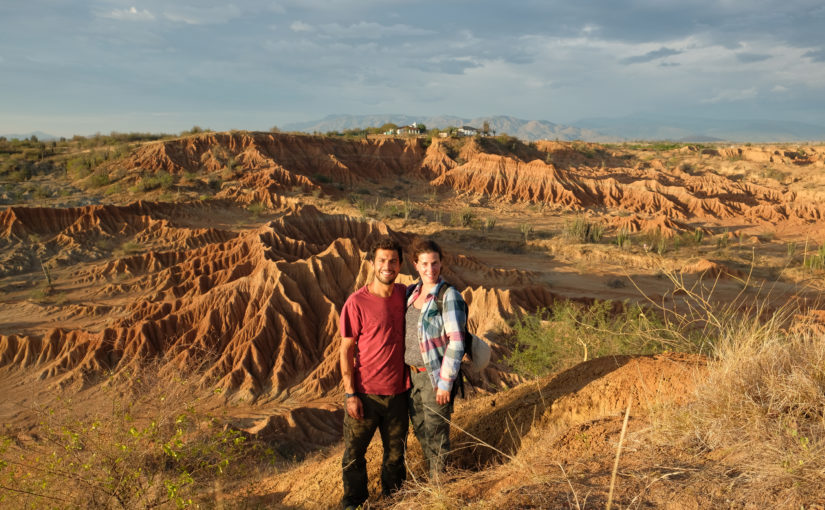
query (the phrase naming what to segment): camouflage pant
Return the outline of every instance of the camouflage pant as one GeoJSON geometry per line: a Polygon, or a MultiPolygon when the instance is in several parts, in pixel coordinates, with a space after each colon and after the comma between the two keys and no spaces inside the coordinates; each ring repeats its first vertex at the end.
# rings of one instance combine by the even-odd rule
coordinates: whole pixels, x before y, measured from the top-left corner
{"type": "Polygon", "coordinates": [[[439,405],[436,400],[436,392],[427,373],[411,371],[412,388],[410,394],[409,413],[415,435],[421,446],[431,479],[435,478],[444,470],[447,454],[450,450],[449,433],[449,422],[453,409],[453,402],[456,392],[452,392],[450,403],[439,405]]]}
{"type": "Polygon", "coordinates": [[[409,422],[407,409],[408,397],[406,392],[398,395],[388,396],[365,394],[357,394],[363,403],[364,419],[357,420],[345,414],[343,433],[344,437],[345,449],[342,461],[344,494],[342,501],[343,507],[360,505],[368,499],[367,473],[365,453],[377,428],[380,432],[383,448],[383,458],[381,474],[382,491],[385,496],[398,489],[406,478],[406,470],[404,458],[409,422]]]}

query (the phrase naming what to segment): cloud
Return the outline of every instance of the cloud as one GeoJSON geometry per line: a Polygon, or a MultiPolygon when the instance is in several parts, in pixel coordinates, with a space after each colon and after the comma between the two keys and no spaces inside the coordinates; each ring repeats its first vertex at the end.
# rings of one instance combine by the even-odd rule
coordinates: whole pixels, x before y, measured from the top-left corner
{"type": "Polygon", "coordinates": [[[659,48],[661,49],[651,51],[641,55],[625,58],[621,62],[625,64],[631,64],[651,62],[651,61],[683,53],[682,51],[665,47],[659,48]]]}
{"type": "Polygon", "coordinates": [[[825,49],[820,49],[818,50],[812,50],[807,52],[803,54],[803,56],[811,59],[815,62],[825,62],[825,49]]]}
{"type": "Polygon", "coordinates": [[[583,28],[582,26],[581,32],[583,35],[588,36],[592,35],[600,31],[601,27],[597,25],[591,24],[586,24],[583,28]]]}
{"type": "Polygon", "coordinates": [[[319,27],[325,35],[337,38],[354,38],[377,39],[388,37],[420,37],[432,35],[434,32],[431,30],[418,28],[403,24],[387,25],[371,22],[361,22],[346,26],[336,23],[323,25],[319,27]]]}
{"type": "Polygon", "coordinates": [[[128,9],[116,9],[108,13],[102,14],[103,17],[119,20],[132,21],[151,21],[155,19],[155,17],[149,10],[139,10],[133,6],[128,9]]]}
{"type": "Polygon", "coordinates": [[[767,54],[747,53],[737,53],[736,56],[737,60],[743,63],[750,63],[761,62],[769,59],[772,56],[767,54]]]}
{"type": "Polygon", "coordinates": [[[782,93],[787,92],[789,89],[787,87],[780,85],[775,85],[771,90],[771,92],[782,93]]]}
{"type": "Polygon", "coordinates": [[[314,28],[310,25],[301,21],[295,21],[290,25],[290,29],[294,32],[312,32],[314,28]]]}
{"type": "Polygon", "coordinates": [[[458,75],[464,74],[469,69],[482,67],[481,64],[465,57],[466,58],[441,58],[431,59],[413,64],[415,68],[428,72],[458,75]]]}
{"type": "Polygon", "coordinates": [[[233,4],[229,4],[206,8],[202,7],[180,6],[175,6],[164,12],[164,16],[170,21],[192,25],[207,25],[222,24],[241,16],[241,10],[233,4]]]}
{"type": "Polygon", "coordinates": [[[703,100],[700,102],[713,104],[718,103],[724,103],[748,100],[757,97],[758,93],[756,87],[752,87],[744,90],[738,89],[730,89],[719,92],[718,94],[711,98],[703,100]]]}

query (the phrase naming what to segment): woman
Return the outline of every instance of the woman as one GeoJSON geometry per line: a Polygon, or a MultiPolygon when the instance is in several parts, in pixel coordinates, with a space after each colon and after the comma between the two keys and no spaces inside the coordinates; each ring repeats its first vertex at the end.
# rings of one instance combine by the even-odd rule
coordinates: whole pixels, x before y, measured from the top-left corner
{"type": "Polygon", "coordinates": [[[405,362],[410,366],[411,382],[409,412],[414,432],[422,448],[431,480],[444,471],[446,455],[449,451],[449,421],[452,413],[457,379],[464,350],[462,335],[466,321],[466,306],[459,292],[440,277],[443,253],[437,243],[430,240],[419,240],[412,247],[413,261],[420,278],[419,282],[408,289],[406,321],[405,362]],[[439,302],[439,291],[443,293],[443,302],[439,302]]]}

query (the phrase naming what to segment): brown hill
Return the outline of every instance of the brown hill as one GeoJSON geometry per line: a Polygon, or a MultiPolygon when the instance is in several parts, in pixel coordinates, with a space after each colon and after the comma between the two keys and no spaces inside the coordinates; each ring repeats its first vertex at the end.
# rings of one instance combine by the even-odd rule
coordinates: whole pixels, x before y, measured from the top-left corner
{"type": "MultiPolygon", "coordinates": [[[[612,209],[650,216],[663,216],[674,224],[663,226],[666,233],[675,230],[685,220],[727,220],[741,216],[753,221],[777,222],[787,220],[815,221],[821,218],[825,210],[821,204],[810,200],[800,200],[796,193],[736,180],[704,170],[687,172],[680,168],[669,169],[658,160],[648,163],[629,157],[622,158],[606,153],[597,161],[572,147],[547,142],[538,146],[548,151],[546,161],[535,159],[528,162],[504,155],[484,153],[470,143],[462,152],[465,163],[445,171],[430,183],[454,190],[471,192],[509,201],[526,201],[560,206],[575,210],[612,209]]],[[[636,223],[623,227],[629,230],[655,228],[636,223]]]]}
{"type": "MultiPolygon", "coordinates": [[[[666,355],[657,357],[616,357],[602,358],[583,363],[565,372],[498,394],[476,399],[459,407],[451,434],[451,443],[456,447],[452,459],[456,467],[472,471],[494,470],[500,461],[513,461],[527,441],[531,449],[536,441],[546,444],[545,450],[566,449],[564,456],[573,457],[582,452],[571,452],[571,444],[563,440],[564,432],[574,426],[615,416],[630,403],[634,409],[645,409],[653,403],[682,402],[694,384],[693,373],[705,364],[702,357],[666,355]]],[[[289,506],[298,505],[307,508],[332,508],[340,497],[340,448],[321,460],[299,466],[292,471],[268,478],[254,489],[260,503],[289,506]]],[[[473,481],[471,474],[464,472],[461,477],[468,483],[456,481],[467,500],[483,498],[489,500],[506,489],[510,480],[486,477],[483,484],[473,481]]],[[[371,493],[379,493],[380,445],[374,441],[367,454],[371,493]]],[[[422,477],[421,459],[416,440],[411,437],[408,463],[413,479],[422,477]]],[[[558,450],[542,462],[550,462],[561,457],[558,450]]]]}
{"type": "MultiPolygon", "coordinates": [[[[702,359],[672,354],[654,358],[621,355],[593,360],[552,378],[525,385],[504,360],[514,346],[513,320],[568,299],[589,305],[600,299],[614,300],[609,310],[620,310],[619,301],[643,299],[671,304],[666,269],[699,286],[702,278],[718,279],[719,300],[748,295],[738,268],[754,260],[753,278],[775,278],[777,300],[818,291],[799,290],[796,283],[814,281],[820,256],[815,244],[824,210],[818,189],[824,151],[753,147],[636,152],[619,147],[551,142],[518,145],[511,140],[432,140],[377,138],[352,140],[284,134],[239,132],[207,134],[144,144],[123,159],[109,161],[95,171],[137,187],[111,193],[121,204],[37,207],[15,205],[0,211],[0,376],[51,384],[54,392],[88,389],[149,360],[162,360],[161,372],[170,375],[196,366],[203,390],[219,393],[230,424],[300,456],[339,441],[341,418],[337,320],[346,297],[371,277],[364,253],[379,235],[393,236],[407,249],[418,235],[435,236],[447,249],[443,272],[470,304],[469,327],[492,341],[493,362],[483,373],[470,376],[480,390],[457,414],[455,443],[465,446],[455,457],[458,467],[472,470],[520,453],[525,440],[539,433],[555,440],[581,424],[616,414],[630,398],[637,407],[657,388],[663,402],[679,401],[691,383],[686,373],[702,365],[702,359]],[[560,234],[570,215],[580,212],[617,232],[661,232],[663,263],[641,235],[628,244],[570,241],[560,234]],[[144,200],[134,201],[139,182],[166,173],[175,177],[163,191],[145,191],[144,200]],[[664,242],[683,232],[697,232],[688,257],[664,242]],[[381,204],[408,202],[407,213],[381,213],[381,204]],[[715,246],[702,246],[702,236],[721,233],[715,246]]],[[[336,454],[316,464],[309,464],[261,486],[262,502],[327,507],[337,496],[339,461],[336,454]]],[[[488,497],[508,482],[503,481],[473,488],[488,497]]],[[[400,281],[412,282],[414,266],[406,259],[400,281]]],[[[557,447],[570,457],[577,455],[560,438],[557,447]]]]}
{"type": "MultiPolygon", "coordinates": [[[[313,400],[337,391],[337,315],[346,297],[369,277],[363,255],[372,240],[383,234],[394,235],[408,245],[410,237],[393,233],[383,224],[324,214],[312,207],[302,207],[247,234],[237,235],[214,230],[191,229],[186,236],[168,220],[157,218],[169,209],[139,204],[122,208],[91,207],[66,211],[15,209],[4,212],[9,238],[18,238],[37,231],[58,261],[66,260],[63,252],[77,254],[76,246],[88,246],[97,237],[116,234],[150,242],[152,234],[168,242],[167,249],[122,257],[72,272],[73,283],[93,286],[101,303],[120,302],[107,308],[108,315],[119,317],[97,331],[52,328],[41,335],[12,335],[0,337],[1,364],[35,369],[40,378],[53,378],[61,384],[93,382],[101,372],[116,371],[150,357],[162,356],[181,366],[205,356],[215,358],[203,377],[229,394],[241,399],[313,400]]],[[[486,306],[475,306],[470,319],[485,329],[501,326],[507,318],[524,309],[548,304],[551,294],[466,290],[467,299],[486,306]]],[[[470,257],[461,255],[444,260],[449,264],[446,274],[460,289],[468,285],[525,285],[529,279],[520,272],[487,269],[470,257]]]]}
{"type": "Polygon", "coordinates": [[[155,173],[163,171],[178,175],[187,172],[215,172],[228,168],[243,174],[242,183],[252,186],[277,186],[282,190],[295,186],[310,187],[317,185],[319,181],[332,181],[349,187],[368,179],[379,179],[391,175],[400,175],[417,172],[425,155],[423,148],[417,141],[386,138],[352,141],[337,140],[333,138],[267,133],[234,132],[230,133],[215,133],[147,144],[125,160],[116,162],[113,166],[133,171],[155,173]]]}

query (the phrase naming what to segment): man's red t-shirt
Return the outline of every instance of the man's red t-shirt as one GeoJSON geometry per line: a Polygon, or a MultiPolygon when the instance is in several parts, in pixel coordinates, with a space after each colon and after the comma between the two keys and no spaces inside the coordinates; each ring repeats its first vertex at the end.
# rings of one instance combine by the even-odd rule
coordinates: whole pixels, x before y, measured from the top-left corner
{"type": "Polygon", "coordinates": [[[406,391],[408,382],[407,371],[404,363],[405,301],[406,286],[402,284],[393,284],[393,294],[387,299],[370,293],[367,286],[360,288],[348,298],[341,311],[339,326],[342,337],[355,338],[356,350],[354,368],[354,384],[356,392],[383,395],[396,395],[406,391]]]}

